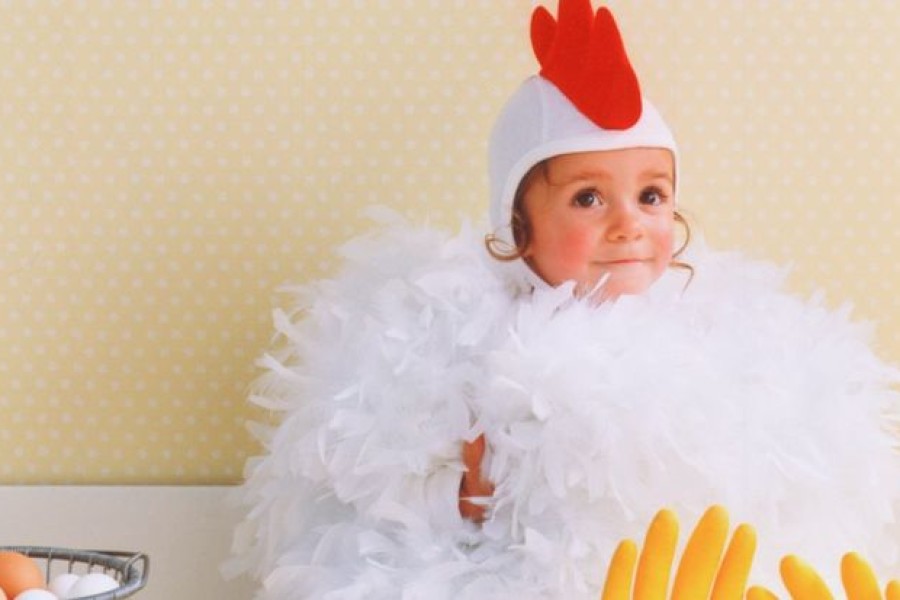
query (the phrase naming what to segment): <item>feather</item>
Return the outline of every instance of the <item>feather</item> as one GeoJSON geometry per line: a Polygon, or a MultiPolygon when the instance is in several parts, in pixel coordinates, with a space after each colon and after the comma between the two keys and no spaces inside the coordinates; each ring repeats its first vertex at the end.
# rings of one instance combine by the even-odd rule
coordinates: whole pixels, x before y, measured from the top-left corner
{"type": "Polygon", "coordinates": [[[268,453],[250,462],[241,495],[248,514],[236,533],[230,571],[251,570],[261,582],[258,599],[535,598],[596,598],[604,569],[619,539],[639,537],[657,509],[668,505],[690,522],[715,502],[759,530],[759,551],[751,582],[773,585],[780,555],[798,553],[836,580],[839,554],[850,549],[861,551],[885,574],[899,570],[900,460],[897,455],[898,371],[879,360],[868,347],[872,328],[851,322],[849,309],[827,311],[820,296],[805,301],[783,292],[784,269],[701,248],[689,259],[697,273],[687,290],[677,272],[665,276],[646,294],[599,305],[574,298],[572,285],[529,288],[523,267],[492,261],[472,227],[453,235],[413,226],[382,212],[383,229],[349,242],[340,252],[346,264],[335,278],[291,289],[296,304],[276,313],[277,345],[259,363],[265,371],[251,392],[252,401],[282,415],[278,429],[257,426],[268,453]],[[481,528],[461,520],[457,511],[462,442],[483,432],[490,447],[487,475],[496,485],[489,519],[481,528]]]}

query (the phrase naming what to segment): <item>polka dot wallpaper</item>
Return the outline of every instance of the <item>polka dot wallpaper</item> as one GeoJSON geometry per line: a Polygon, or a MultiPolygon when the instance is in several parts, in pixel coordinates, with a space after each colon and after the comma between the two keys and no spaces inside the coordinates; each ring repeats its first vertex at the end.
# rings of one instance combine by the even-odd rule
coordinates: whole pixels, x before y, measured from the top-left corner
{"type": "MultiPolygon", "coordinates": [[[[536,69],[526,35],[532,0],[46,0],[0,0],[0,363],[0,483],[225,483],[239,480],[245,458],[257,451],[244,425],[255,414],[244,401],[256,358],[268,345],[278,286],[328,275],[336,266],[333,247],[366,228],[364,208],[377,202],[418,219],[454,228],[463,218],[480,219],[486,203],[485,143],[493,117],[520,80],[536,69]]],[[[900,6],[890,0],[713,2],[713,0],[612,2],[644,88],[669,119],[681,143],[680,203],[710,244],[794,265],[792,284],[802,294],[821,288],[832,305],[850,302],[857,317],[874,321],[878,352],[900,363],[900,267],[894,255],[900,250],[900,52],[893,34],[900,25],[900,6]]]]}

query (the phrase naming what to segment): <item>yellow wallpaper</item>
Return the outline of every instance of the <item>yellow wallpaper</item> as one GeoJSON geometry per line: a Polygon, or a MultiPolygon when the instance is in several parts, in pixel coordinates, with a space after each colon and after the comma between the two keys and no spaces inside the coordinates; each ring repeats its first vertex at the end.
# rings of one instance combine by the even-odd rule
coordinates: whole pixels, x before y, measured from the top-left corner
{"type": "MultiPolygon", "coordinates": [[[[488,128],[505,97],[534,67],[526,37],[531,0],[231,1],[193,0],[0,1],[0,384],[0,483],[145,482],[235,482],[253,445],[243,426],[251,413],[244,400],[255,359],[267,345],[277,286],[328,274],[335,266],[332,247],[365,227],[360,211],[372,202],[390,205],[423,220],[454,226],[464,216],[480,216],[486,197],[484,150],[488,128]]],[[[900,313],[897,309],[900,164],[900,53],[893,34],[900,26],[900,6],[889,0],[726,3],[698,0],[612,2],[643,83],[675,128],[682,150],[681,202],[711,243],[796,265],[795,285],[804,292],[822,286],[833,304],[850,300],[858,316],[877,321],[879,351],[900,363],[900,313]]]]}

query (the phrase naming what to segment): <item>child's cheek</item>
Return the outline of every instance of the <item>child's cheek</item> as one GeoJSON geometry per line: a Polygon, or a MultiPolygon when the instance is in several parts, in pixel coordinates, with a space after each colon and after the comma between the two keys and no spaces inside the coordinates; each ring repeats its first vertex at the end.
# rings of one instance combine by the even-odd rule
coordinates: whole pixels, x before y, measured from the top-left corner
{"type": "Polygon", "coordinates": [[[665,225],[660,229],[655,237],[656,243],[657,254],[665,257],[665,262],[668,263],[671,259],[675,248],[674,247],[675,239],[673,227],[670,225],[665,225]]]}
{"type": "Polygon", "coordinates": [[[563,236],[560,244],[561,262],[570,268],[576,268],[581,267],[591,260],[596,248],[596,243],[595,236],[587,232],[578,230],[570,231],[568,235],[563,236]]]}

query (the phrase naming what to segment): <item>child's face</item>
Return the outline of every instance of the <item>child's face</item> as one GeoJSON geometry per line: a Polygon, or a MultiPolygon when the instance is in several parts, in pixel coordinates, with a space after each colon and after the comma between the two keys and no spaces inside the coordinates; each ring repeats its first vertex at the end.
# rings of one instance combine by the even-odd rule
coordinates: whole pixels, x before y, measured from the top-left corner
{"type": "Polygon", "coordinates": [[[673,248],[674,204],[674,171],[673,158],[668,150],[652,148],[633,148],[620,150],[577,153],[558,156],[548,161],[545,177],[538,176],[524,192],[523,208],[531,229],[531,239],[523,255],[526,261],[543,280],[555,286],[570,280],[577,283],[576,291],[582,294],[590,292],[599,279],[608,274],[608,278],[601,291],[601,299],[615,298],[623,294],[640,294],[659,278],[671,261],[673,248]]]}

